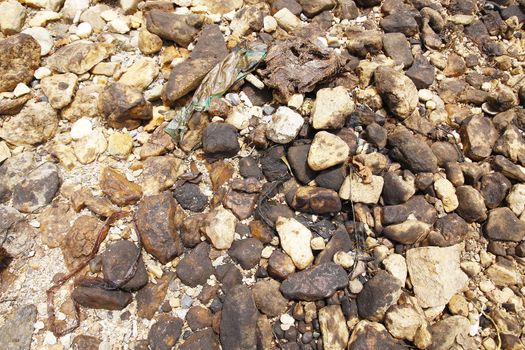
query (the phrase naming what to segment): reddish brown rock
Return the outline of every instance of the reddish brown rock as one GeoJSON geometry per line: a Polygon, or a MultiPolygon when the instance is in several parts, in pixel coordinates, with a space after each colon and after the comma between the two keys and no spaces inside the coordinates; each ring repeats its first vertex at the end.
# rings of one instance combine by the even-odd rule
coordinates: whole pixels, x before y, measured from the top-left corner
{"type": "Polygon", "coordinates": [[[34,71],[40,66],[40,46],[36,40],[31,36],[26,34],[17,34],[0,41],[0,50],[2,53],[2,58],[0,61],[0,92],[11,91],[15,88],[18,83],[24,83],[28,84],[33,78],[34,71]]]}
{"type": "Polygon", "coordinates": [[[88,256],[94,247],[96,238],[101,227],[101,222],[92,216],[84,215],[77,218],[65,238],[64,243],[61,248],[66,266],[71,270],[75,267],[88,256]]]}
{"type": "Polygon", "coordinates": [[[106,166],[101,172],[100,181],[100,187],[104,194],[110,198],[112,202],[120,206],[126,206],[137,202],[142,196],[142,187],[128,180],[127,179],[124,174],[115,169],[106,166]]]}
{"type": "Polygon", "coordinates": [[[174,275],[173,273],[167,273],[161,278],[157,280],[155,284],[153,283],[148,283],[144,288],[140,289],[136,295],[137,303],[137,316],[148,319],[152,319],[158,309],[163,302],[165,298],[170,281],[173,279],[174,275]]]}

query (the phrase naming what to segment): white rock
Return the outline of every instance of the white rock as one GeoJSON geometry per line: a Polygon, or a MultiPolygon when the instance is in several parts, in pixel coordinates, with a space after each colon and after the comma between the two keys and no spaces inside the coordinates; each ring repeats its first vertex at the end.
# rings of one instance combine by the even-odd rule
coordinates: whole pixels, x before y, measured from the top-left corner
{"type": "Polygon", "coordinates": [[[86,22],[83,22],[79,24],[76,29],[75,34],[81,38],[87,38],[91,35],[92,31],[92,27],[90,23],[86,22]]]}
{"type": "Polygon", "coordinates": [[[298,269],[304,269],[312,263],[314,259],[310,244],[312,237],[310,230],[296,220],[292,218],[278,217],[276,224],[276,229],[278,233],[281,245],[283,249],[291,258],[298,269]]]}
{"type": "Polygon", "coordinates": [[[49,68],[45,67],[40,67],[35,71],[34,75],[35,79],[37,79],[39,80],[43,78],[51,75],[51,71],[49,68]]]}
{"type": "Polygon", "coordinates": [[[0,164],[5,160],[11,157],[11,153],[10,150],[5,141],[0,141],[0,164]]]}
{"type": "Polygon", "coordinates": [[[348,200],[350,199],[355,202],[367,204],[376,204],[379,200],[383,187],[384,181],[383,177],[372,175],[370,183],[364,183],[362,179],[355,174],[346,177],[339,191],[339,196],[343,199],[348,200]]]}
{"type": "Polygon", "coordinates": [[[23,26],[26,15],[26,11],[24,7],[19,2],[12,0],[8,0],[0,3],[0,29],[4,34],[9,35],[19,33],[23,26]]]}
{"type": "Polygon", "coordinates": [[[351,268],[354,264],[354,259],[352,255],[350,253],[342,251],[339,251],[334,254],[333,259],[334,263],[335,263],[346,269],[347,269],[351,268]]]}
{"type": "Polygon", "coordinates": [[[208,214],[208,222],[205,231],[207,236],[210,240],[215,248],[221,250],[230,248],[233,242],[235,235],[235,227],[238,221],[234,214],[230,211],[221,206],[217,207],[208,214]]]}
{"type": "Polygon", "coordinates": [[[270,16],[265,16],[263,20],[264,30],[264,31],[268,33],[272,33],[276,30],[278,25],[277,22],[274,17],[270,16]]]}
{"type": "Polygon", "coordinates": [[[291,96],[287,103],[288,106],[297,110],[298,109],[301,107],[304,101],[304,95],[302,94],[295,94],[291,96]]]}
{"type": "Polygon", "coordinates": [[[393,305],[388,311],[385,316],[385,325],[389,332],[396,338],[411,341],[413,341],[418,329],[425,321],[424,317],[410,304],[404,304],[402,305],[393,305]]]}
{"type": "Polygon", "coordinates": [[[13,93],[15,97],[19,97],[29,93],[32,91],[30,89],[26,84],[22,83],[18,83],[14,90],[13,89],[13,93]]]}
{"type": "Polygon", "coordinates": [[[22,31],[22,33],[27,34],[31,36],[40,44],[41,52],[41,56],[45,56],[50,52],[54,45],[54,41],[49,32],[46,28],[40,27],[31,27],[33,28],[28,28],[22,31]]]}
{"type": "Polygon", "coordinates": [[[53,108],[60,109],[70,104],[73,98],[77,85],[78,77],[72,73],[65,73],[63,74],[57,74],[52,76],[46,77],[41,80],[41,86],[42,90],[48,99],[53,108]]]}
{"type": "Polygon", "coordinates": [[[312,118],[311,122],[314,129],[338,129],[343,127],[346,119],[354,110],[355,106],[346,88],[339,86],[338,87],[321,89],[317,92],[316,97],[312,111],[312,118]]]}
{"type": "Polygon", "coordinates": [[[360,279],[355,278],[349,282],[349,289],[352,294],[359,294],[362,290],[364,286],[363,285],[359,280],[360,279]]]}
{"type": "Polygon", "coordinates": [[[117,18],[109,22],[109,28],[111,32],[119,33],[120,34],[124,34],[130,31],[130,29],[128,24],[124,19],[120,18],[117,18]]]}
{"type": "Polygon", "coordinates": [[[243,110],[237,106],[232,109],[231,113],[227,116],[226,123],[227,123],[233,126],[238,130],[242,130],[248,127],[250,123],[251,116],[248,112],[243,110]]]}
{"type": "Polygon", "coordinates": [[[311,240],[310,245],[313,250],[324,250],[326,245],[323,238],[321,237],[316,237],[311,240]]]}
{"type": "Polygon", "coordinates": [[[61,18],[61,14],[53,11],[45,10],[41,10],[36,13],[28,22],[29,26],[32,27],[45,27],[48,22],[57,20],[61,18]]]}
{"type": "Polygon", "coordinates": [[[525,184],[515,184],[512,188],[509,194],[506,199],[510,209],[518,216],[524,212],[525,208],[525,184]]]}
{"type": "Polygon", "coordinates": [[[159,74],[159,67],[153,58],[143,57],[132,64],[120,78],[119,82],[129,86],[133,86],[142,90],[149,86],[159,74]]]}
{"type": "Polygon", "coordinates": [[[272,117],[272,122],[268,126],[266,133],[267,137],[274,142],[282,144],[288,143],[295,139],[304,123],[303,117],[298,113],[287,107],[280,106],[272,117]]]}
{"type": "Polygon", "coordinates": [[[345,318],[340,305],[330,305],[319,310],[318,314],[324,349],[337,350],[342,350],[346,349],[349,338],[349,333],[345,318]]]}
{"type": "Polygon", "coordinates": [[[418,90],[418,96],[420,101],[425,102],[432,100],[433,96],[433,94],[430,90],[426,89],[422,89],[418,90]]]}
{"type": "Polygon", "coordinates": [[[454,185],[448,180],[444,178],[440,178],[434,181],[434,188],[438,197],[442,201],[444,210],[448,213],[453,211],[459,206],[459,202],[456,193],[454,185]]]}
{"type": "Polygon", "coordinates": [[[300,19],[296,16],[289,10],[287,8],[283,8],[273,15],[274,19],[277,21],[278,25],[287,31],[292,31],[302,25],[302,23],[300,19]]]}
{"type": "Polygon", "coordinates": [[[326,131],[320,131],[315,135],[308,153],[308,164],[312,170],[318,171],[323,170],[342,163],[347,160],[350,152],[350,149],[346,142],[339,137],[326,131]]]}
{"type": "Polygon", "coordinates": [[[61,12],[64,18],[69,19],[74,21],[75,17],[79,17],[82,12],[88,9],[90,4],[90,0],[66,0],[63,7],[62,8],[61,12]]]}
{"type": "Polygon", "coordinates": [[[421,247],[408,250],[406,254],[406,260],[408,269],[414,292],[421,306],[427,308],[440,307],[446,305],[452,296],[465,287],[468,281],[468,276],[460,269],[460,254],[463,249],[461,244],[444,248],[438,247],[421,247]]]}
{"type": "Polygon", "coordinates": [[[99,129],[97,130],[93,130],[91,133],[75,142],[73,148],[75,155],[79,161],[83,164],[89,164],[96,160],[100,154],[102,154],[107,148],[108,143],[102,131],[99,129]]]}
{"type": "Polygon", "coordinates": [[[383,260],[382,262],[385,267],[385,270],[395,277],[400,281],[402,286],[404,286],[406,281],[407,275],[407,268],[406,264],[405,259],[402,255],[398,254],[392,254],[383,260]]]}
{"type": "Polygon", "coordinates": [[[123,10],[125,13],[129,13],[135,11],[140,0],[120,0],[120,5],[123,10]]]}

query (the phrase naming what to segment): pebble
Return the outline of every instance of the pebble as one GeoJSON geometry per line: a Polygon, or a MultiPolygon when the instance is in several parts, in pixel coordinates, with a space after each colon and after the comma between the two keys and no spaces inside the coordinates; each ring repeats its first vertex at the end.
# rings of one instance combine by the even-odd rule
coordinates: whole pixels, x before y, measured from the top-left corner
{"type": "Polygon", "coordinates": [[[77,27],[75,31],[75,34],[81,38],[87,38],[91,35],[92,31],[92,26],[87,22],[81,22],[77,27]]]}
{"type": "Polygon", "coordinates": [[[266,131],[266,136],[271,140],[277,143],[284,144],[291,142],[298,135],[299,131],[304,123],[302,116],[288,107],[280,106],[272,116],[272,120],[266,131]]]}
{"type": "Polygon", "coordinates": [[[74,122],[71,128],[70,134],[72,139],[75,140],[79,140],[91,134],[92,130],[92,123],[90,119],[86,118],[81,118],[74,122]]]}
{"type": "Polygon", "coordinates": [[[29,93],[32,91],[30,89],[26,84],[22,83],[18,83],[14,90],[13,89],[13,93],[15,97],[19,97],[29,93]]]}
{"type": "Polygon", "coordinates": [[[312,170],[317,171],[324,170],[328,168],[342,163],[347,160],[350,152],[350,149],[346,142],[339,137],[326,131],[318,131],[315,135],[308,153],[308,165],[312,170]]]}

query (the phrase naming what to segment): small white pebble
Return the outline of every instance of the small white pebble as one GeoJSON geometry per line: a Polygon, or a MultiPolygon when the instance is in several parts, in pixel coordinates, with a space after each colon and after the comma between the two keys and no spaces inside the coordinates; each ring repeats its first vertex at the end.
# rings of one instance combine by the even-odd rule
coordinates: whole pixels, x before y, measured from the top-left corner
{"type": "Polygon", "coordinates": [[[77,27],[75,34],[81,38],[86,38],[90,36],[92,32],[92,26],[87,22],[81,22],[77,27]]]}
{"type": "Polygon", "coordinates": [[[41,227],[40,226],[40,222],[36,220],[32,220],[29,222],[30,226],[37,228],[41,227]]]}
{"type": "Polygon", "coordinates": [[[37,79],[39,80],[43,78],[51,75],[51,71],[49,68],[45,67],[40,67],[35,71],[34,75],[35,79],[37,79]]]}
{"type": "Polygon", "coordinates": [[[18,83],[13,92],[13,93],[15,97],[19,97],[24,95],[30,93],[31,90],[30,89],[26,84],[22,83],[18,83]]]}
{"type": "Polygon", "coordinates": [[[148,271],[149,271],[156,276],[155,277],[159,278],[160,279],[162,277],[163,273],[162,269],[158,266],[153,264],[147,266],[148,271]]]}
{"type": "Polygon", "coordinates": [[[421,102],[426,102],[432,99],[433,97],[433,92],[427,89],[420,89],[418,92],[418,96],[421,102]]]}
{"type": "Polygon", "coordinates": [[[47,331],[49,332],[46,332],[43,342],[44,344],[48,345],[52,345],[56,344],[57,341],[56,338],[53,334],[54,333],[47,331]]]}
{"type": "Polygon", "coordinates": [[[45,325],[43,321],[38,321],[34,323],[34,329],[37,330],[37,331],[45,328],[45,325]]]}
{"type": "Polygon", "coordinates": [[[316,237],[312,239],[310,243],[312,249],[315,250],[323,250],[325,247],[325,243],[323,238],[321,237],[316,237]]]}
{"type": "Polygon", "coordinates": [[[264,31],[268,33],[271,33],[277,30],[277,26],[278,26],[277,22],[274,17],[270,16],[265,16],[263,20],[264,27],[264,31]]]}
{"type": "Polygon", "coordinates": [[[266,259],[270,258],[271,255],[275,248],[270,246],[265,246],[262,251],[261,256],[266,259]]]}
{"type": "Polygon", "coordinates": [[[81,118],[78,120],[72,125],[70,134],[73,140],[78,140],[88,135],[92,132],[92,121],[86,118],[81,118]]]}

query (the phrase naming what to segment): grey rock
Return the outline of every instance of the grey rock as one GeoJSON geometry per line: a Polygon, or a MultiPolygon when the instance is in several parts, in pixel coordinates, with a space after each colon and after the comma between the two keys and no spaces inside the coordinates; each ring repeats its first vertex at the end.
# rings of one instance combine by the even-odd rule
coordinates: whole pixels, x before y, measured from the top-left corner
{"type": "Polygon", "coordinates": [[[177,187],[173,192],[173,194],[177,201],[181,206],[183,208],[195,212],[202,212],[206,207],[208,203],[208,197],[202,193],[198,185],[187,182],[182,185],[177,187]]]}
{"type": "Polygon", "coordinates": [[[411,67],[407,70],[405,74],[409,77],[418,89],[428,88],[434,82],[435,76],[435,67],[428,61],[426,57],[422,55],[417,55],[411,67]]]}
{"type": "Polygon", "coordinates": [[[26,178],[16,185],[13,192],[13,206],[20,211],[26,213],[33,212],[50,203],[55,196],[60,186],[60,179],[56,165],[49,163],[44,163],[29,173],[26,178]]]}
{"type": "Polygon", "coordinates": [[[487,216],[487,210],[482,195],[474,188],[471,186],[465,185],[457,188],[456,193],[459,202],[459,206],[457,207],[456,212],[464,219],[468,222],[481,222],[486,220],[487,216]]]}
{"type": "Polygon", "coordinates": [[[418,33],[419,29],[418,25],[412,13],[401,11],[400,12],[396,12],[385,17],[380,20],[380,25],[386,33],[402,33],[408,37],[412,36],[418,33]]]}
{"type": "Polygon", "coordinates": [[[400,174],[397,174],[393,172],[386,173],[383,177],[384,181],[382,196],[383,196],[384,203],[390,205],[403,203],[410,199],[416,192],[415,183],[415,178],[413,174],[408,171],[405,171],[400,174]]]}
{"type": "Polygon", "coordinates": [[[210,123],[204,130],[202,139],[203,149],[207,158],[212,161],[235,156],[239,152],[240,148],[238,141],[236,129],[231,125],[223,123],[210,123]]]}
{"type": "Polygon", "coordinates": [[[206,242],[202,242],[185,256],[176,267],[176,273],[180,280],[185,284],[191,287],[195,287],[198,285],[204,285],[209,277],[213,274],[214,270],[211,260],[209,256],[210,245],[206,242]]]}
{"type": "Polygon", "coordinates": [[[395,277],[385,271],[379,271],[374,277],[365,284],[363,289],[357,297],[357,304],[359,312],[359,316],[370,321],[382,321],[386,312],[389,307],[397,302],[401,294],[401,282],[395,277]]]}
{"type": "Polygon", "coordinates": [[[252,289],[252,291],[255,303],[258,309],[269,317],[273,317],[280,316],[286,310],[288,302],[286,298],[284,298],[279,289],[280,287],[280,283],[272,279],[265,280],[260,280],[255,283],[252,289]]]}
{"type": "Polygon", "coordinates": [[[406,68],[411,66],[414,60],[412,54],[409,42],[406,38],[402,33],[388,33],[383,36],[383,48],[388,56],[394,60],[398,64],[402,64],[406,68]]]}
{"type": "Polygon", "coordinates": [[[400,223],[406,221],[411,213],[418,220],[426,223],[432,225],[434,224],[437,218],[437,210],[425,200],[423,196],[418,195],[413,197],[405,203],[400,205],[384,206],[383,208],[382,221],[383,225],[387,225],[400,223]]]}
{"type": "Polygon", "coordinates": [[[257,345],[257,337],[256,333],[258,313],[251,291],[245,285],[239,285],[232,288],[226,295],[222,311],[221,324],[220,341],[223,349],[239,350],[248,349],[256,349],[257,345]]]}
{"type": "Polygon", "coordinates": [[[515,214],[507,207],[495,208],[489,212],[487,223],[485,227],[485,231],[488,237],[495,240],[499,240],[519,242],[525,237],[525,222],[517,218],[515,214]]]}
{"type": "MultiPolygon", "coordinates": [[[[117,284],[121,283],[123,281],[131,267],[135,264],[137,254],[140,254],[140,250],[133,242],[124,240],[111,243],[102,255],[102,266],[105,279],[117,284]]],[[[143,256],[139,256],[135,273],[129,281],[122,285],[122,289],[129,291],[135,291],[146,285],[148,281],[148,277],[142,257],[143,256]]]]}
{"type": "Polygon", "coordinates": [[[245,239],[237,240],[232,243],[232,245],[228,251],[228,255],[232,256],[232,259],[240,264],[243,269],[248,270],[256,266],[259,262],[261,254],[263,248],[263,244],[259,240],[255,238],[247,238],[245,239]]]}
{"type": "Polygon", "coordinates": [[[4,324],[0,329],[0,348],[7,350],[29,350],[31,347],[32,337],[34,329],[33,325],[36,321],[37,313],[37,309],[35,305],[30,304],[25,306],[18,308],[14,314],[6,320],[4,324]]]}

